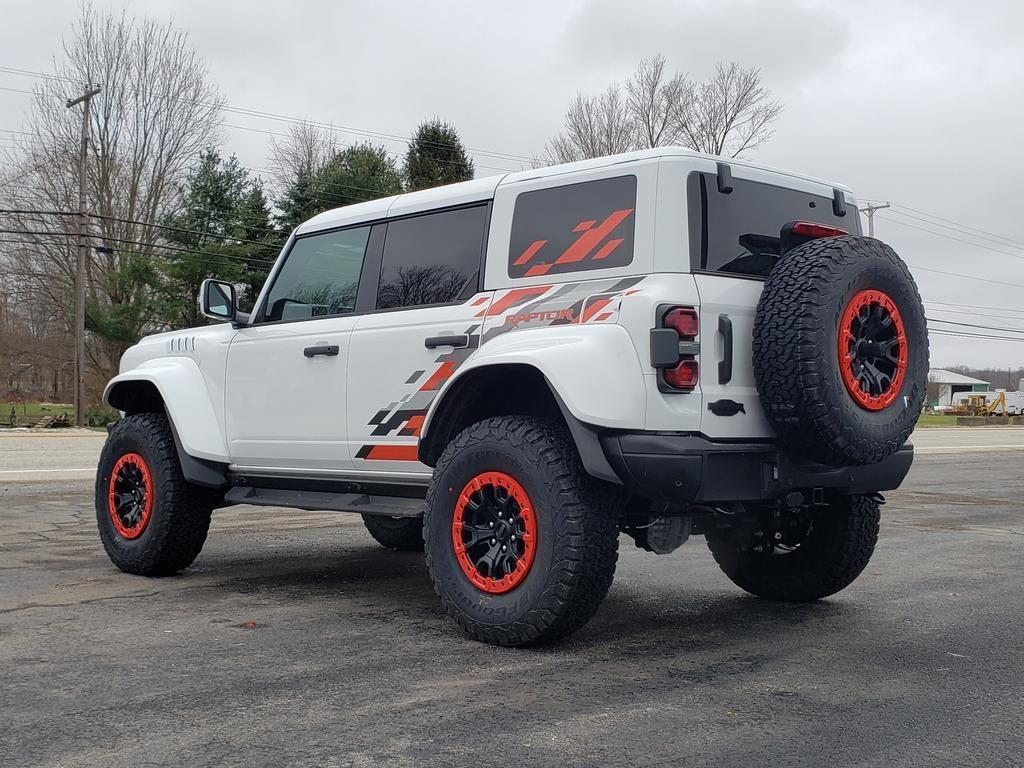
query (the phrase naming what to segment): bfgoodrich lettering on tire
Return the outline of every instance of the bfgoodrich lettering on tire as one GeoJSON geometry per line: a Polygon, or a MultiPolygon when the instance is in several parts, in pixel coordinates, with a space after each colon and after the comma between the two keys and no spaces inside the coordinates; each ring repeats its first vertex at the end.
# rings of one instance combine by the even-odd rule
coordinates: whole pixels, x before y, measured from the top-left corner
{"type": "Polygon", "coordinates": [[[102,450],[98,468],[95,492],[96,517],[102,543],[112,562],[124,572],[151,576],[172,574],[188,566],[200,552],[207,534],[213,502],[210,493],[187,483],[182,474],[172,432],[166,415],[145,413],[127,416],[113,427],[102,450]]]}
{"type": "Polygon", "coordinates": [[[428,492],[424,525],[427,562],[433,584],[445,610],[471,637],[490,643],[513,646],[551,642],[578,629],[596,612],[612,581],[617,557],[618,530],[613,514],[614,493],[603,493],[582,468],[569,434],[559,425],[537,418],[508,416],[484,420],[466,429],[448,445],[438,463],[428,492]]]}
{"type": "Polygon", "coordinates": [[[913,430],[924,403],[928,365],[928,340],[923,305],[908,268],[892,249],[878,240],[844,235],[810,241],[781,257],[767,279],[757,309],[753,331],[753,357],[755,377],[766,416],[787,448],[810,460],[840,466],[874,464],[899,449],[913,430]]]}

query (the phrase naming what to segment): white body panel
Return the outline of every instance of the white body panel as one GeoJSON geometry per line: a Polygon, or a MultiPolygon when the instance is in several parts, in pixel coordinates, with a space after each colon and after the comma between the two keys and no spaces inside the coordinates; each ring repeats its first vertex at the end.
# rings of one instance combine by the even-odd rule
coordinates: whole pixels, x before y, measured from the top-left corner
{"type": "MultiPolygon", "coordinates": [[[[285,248],[259,300],[263,301],[296,236],[464,204],[492,201],[481,290],[465,302],[233,328],[227,325],[147,338],[124,356],[121,373],[108,387],[135,380],[152,382],[160,391],[188,454],[269,471],[427,477],[431,469],[416,460],[415,449],[447,391],[464,375],[490,365],[514,363],[538,368],[571,414],[581,422],[603,428],[700,433],[713,438],[762,439],[773,436],[758,400],[751,362],[751,329],[762,282],[720,273],[691,274],[686,179],[690,172],[714,173],[720,160],[671,147],[488,178],[374,201],[322,213],[300,226],[285,248]],[[636,177],[632,260],[628,264],[592,265],[579,271],[510,277],[513,218],[518,197],[523,193],[627,175],[636,177]],[[663,392],[650,358],[650,334],[664,305],[698,307],[700,314],[700,384],[693,393],[663,392]],[[734,356],[731,381],[719,384],[717,370],[723,351],[718,315],[728,315],[733,325],[734,356]],[[461,334],[473,338],[467,349],[425,349],[425,338],[461,334]],[[727,398],[743,405],[744,412],[728,417],[710,414],[707,403],[727,398]],[[307,358],[303,349],[324,344],[339,346],[337,356],[307,358]]],[[[831,198],[835,185],[730,159],[733,178],[758,181],[831,198]]],[[[586,232],[596,221],[583,221],[571,232],[586,232]]]]}
{"type": "Polygon", "coordinates": [[[233,338],[228,351],[226,378],[229,383],[224,404],[227,442],[232,463],[247,466],[298,469],[337,469],[351,467],[351,457],[345,439],[346,368],[354,317],[334,317],[291,323],[273,323],[241,328],[233,338]],[[337,345],[338,355],[306,357],[304,351],[307,347],[337,345]]]}

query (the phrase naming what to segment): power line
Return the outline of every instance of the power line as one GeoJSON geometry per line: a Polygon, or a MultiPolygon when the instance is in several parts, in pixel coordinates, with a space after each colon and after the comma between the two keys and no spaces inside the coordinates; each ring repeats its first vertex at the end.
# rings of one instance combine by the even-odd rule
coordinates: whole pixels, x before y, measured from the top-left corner
{"type": "Polygon", "coordinates": [[[885,216],[878,215],[880,218],[898,225],[930,234],[953,241],[996,253],[1020,259],[1024,259],[1024,255],[1001,250],[988,246],[982,245],[976,242],[960,239],[944,233],[938,232],[885,216]]]}
{"type": "Polygon", "coordinates": [[[962,278],[965,280],[974,280],[980,283],[990,283],[996,286],[1008,286],[1012,288],[1024,288],[1024,283],[1009,283],[1005,281],[997,280],[990,280],[987,278],[977,278],[972,274],[963,274],[960,272],[949,272],[927,266],[919,266],[908,261],[907,264],[911,269],[919,269],[926,272],[934,272],[937,274],[944,274],[949,278],[962,278]]]}
{"type": "Polygon", "coordinates": [[[982,229],[960,223],[950,219],[933,214],[899,203],[893,203],[896,207],[906,209],[913,212],[933,219],[937,219],[947,223],[953,225],[982,234],[988,235],[998,239],[1004,240],[1010,243],[1024,247],[1024,241],[1017,240],[982,229]]]}
{"type": "Polygon", "coordinates": [[[892,210],[892,214],[907,218],[935,227],[940,227],[965,236],[987,241],[1001,247],[1017,250],[1019,247],[1011,239],[981,231],[972,232],[960,227],[904,212],[896,209],[904,207],[896,203],[896,207],[892,210]]]}
{"type": "Polygon", "coordinates": [[[999,311],[1024,313],[1024,309],[1009,308],[957,303],[948,302],[925,298],[925,301],[933,304],[939,304],[945,306],[949,306],[999,311]]]}
{"type": "Polygon", "coordinates": [[[1000,336],[969,333],[956,331],[930,330],[929,335],[940,335],[953,337],[979,339],[1005,341],[1024,342],[1024,337],[1000,336]]]}
{"type": "MultiPolygon", "coordinates": [[[[90,218],[94,218],[121,223],[136,224],[141,226],[227,240],[235,242],[255,245],[263,249],[280,249],[279,245],[229,235],[225,235],[137,220],[120,218],[98,214],[90,214],[90,218]]],[[[80,215],[73,212],[17,209],[0,209],[0,214],[39,215],[76,216],[80,215]]]]}
{"type": "MultiPolygon", "coordinates": [[[[990,326],[952,321],[945,320],[934,318],[926,317],[927,322],[935,322],[957,326],[985,330],[989,330],[1005,332],[1012,332],[1019,331],[1017,329],[995,326],[990,326]]],[[[1024,333],[1024,329],[1019,329],[1020,333],[1024,333]]],[[[947,329],[938,329],[942,331],[947,329]]]]}
{"type": "MultiPolygon", "coordinates": [[[[122,243],[184,253],[209,256],[214,258],[259,263],[272,266],[276,260],[271,260],[223,254],[195,249],[190,249],[135,240],[105,236],[97,238],[105,242],[122,243]]],[[[30,230],[18,230],[0,229],[0,234],[38,236],[76,237],[71,233],[30,230]]]]}
{"type": "MultiPolygon", "coordinates": [[[[398,142],[410,142],[412,137],[380,131],[365,129],[310,119],[294,117],[277,113],[226,104],[218,105],[205,102],[178,99],[178,101],[197,106],[216,107],[226,112],[298,125],[305,124],[323,129],[333,133],[347,133],[398,142]]],[[[535,159],[524,155],[470,147],[466,147],[466,151],[474,155],[481,155],[500,160],[532,164],[535,159]]],[[[39,77],[53,81],[76,83],[73,79],[51,74],[0,65],[0,72],[29,77],[39,77]]],[[[449,149],[450,145],[437,142],[424,142],[427,146],[449,149]]],[[[4,90],[33,95],[33,91],[5,88],[4,90]]],[[[496,170],[513,170],[505,168],[496,170]]]]}

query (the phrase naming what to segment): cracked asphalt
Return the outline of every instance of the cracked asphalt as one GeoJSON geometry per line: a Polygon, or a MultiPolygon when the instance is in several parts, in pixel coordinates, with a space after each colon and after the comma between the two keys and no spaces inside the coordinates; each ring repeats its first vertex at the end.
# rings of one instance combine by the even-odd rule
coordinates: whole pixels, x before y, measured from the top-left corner
{"type": "Polygon", "coordinates": [[[914,435],[921,452],[904,488],[889,495],[878,551],[857,583],[828,601],[802,606],[769,605],[747,596],[724,579],[699,538],[665,558],[643,553],[623,537],[616,582],[595,620],[558,647],[536,650],[497,649],[468,641],[440,614],[421,556],[388,552],[373,543],[356,516],[241,507],[216,512],[207,545],[194,566],[176,578],[148,579],[121,574],[107,561],[96,535],[89,480],[73,471],[86,467],[103,436],[24,445],[0,434],[0,529],[0,766],[433,766],[823,766],[1021,766],[1024,758],[1024,432],[960,429],[914,435]]]}

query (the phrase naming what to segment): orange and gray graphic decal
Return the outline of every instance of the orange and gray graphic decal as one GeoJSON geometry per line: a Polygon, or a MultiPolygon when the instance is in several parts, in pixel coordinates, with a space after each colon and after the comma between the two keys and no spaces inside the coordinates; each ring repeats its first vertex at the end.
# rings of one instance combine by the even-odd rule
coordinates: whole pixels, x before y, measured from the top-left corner
{"type": "MultiPolygon", "coordinates": [[[[404,383],[417,387],[398,402],[394,402],[381,409],[369,420],[368,425],[372,427],[371,437],[406,437],[418,440],[428,409],[439,391],[461,365],[480,344],[479,324],[475,324],[463,331],[470,339],[468,348],[453,349],[440,355],[435,359],[433,368],[414,371],[404,383]]],[[[355,454],[356,459],[394,461],[417,461],[417,447],[415,443],[368,443],[361,446],[355,454]]]]}
{"type": "Polygon", "coordinates": [[[510,243],[508,273],[511,278],[529,277],[623,266],[630,264],[633,257],[634,225],[636,202],[636,176],[629,175],[555,187],[521,193],[516,200],[510,243]]]}

